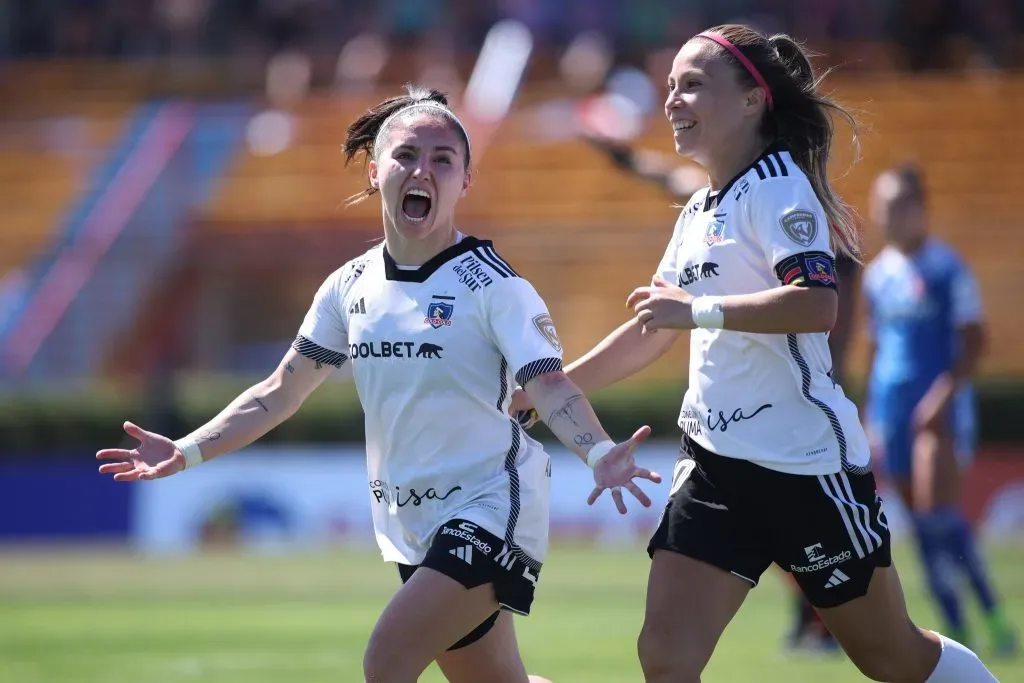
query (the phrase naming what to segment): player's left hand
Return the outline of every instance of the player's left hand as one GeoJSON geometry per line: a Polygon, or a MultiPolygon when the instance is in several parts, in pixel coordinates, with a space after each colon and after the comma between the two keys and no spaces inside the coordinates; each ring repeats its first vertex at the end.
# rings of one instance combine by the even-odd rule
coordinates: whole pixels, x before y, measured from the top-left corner
{"type": "Polygon", "coordinates": [[[636,288],[627,299],[627,305],[633,308],[637,319],[643,326],[643,334],[661,329],[672,329],[687,330],[695,328],[691,311],[691,304],[693,297],[680,288],[656,276],[650,286],[636,288]]]}
{"type": "Polygon", "coordinates": [[[645,507],[651,507],[651,500],[633,481],[638,478],[645,479],[659,484],[662,480],[660,475],[645,468],[636,465],[634,453],[638,445],[648,438],[652,431],[649,426],[643,426],[628,440],[619,444],[600,460],[594,468],[595,487],[587,498],[588,505],[593,505],[606,489],[611,489],[611,495],[620,514],[626,514],[627,510],[623,498],[621,489],[625,488],[645,507]]]}

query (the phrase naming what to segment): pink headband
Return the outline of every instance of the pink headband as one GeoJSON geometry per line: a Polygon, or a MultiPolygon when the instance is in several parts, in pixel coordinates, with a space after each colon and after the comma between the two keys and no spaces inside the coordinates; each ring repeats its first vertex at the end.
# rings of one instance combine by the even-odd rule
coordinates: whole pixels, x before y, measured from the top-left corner
{"type": "Polygon", "coordinates": [[[732,43],[727,39],[718,34],[707,32],[703,32],[696,36],[712,40],[726,49],[744,66],[753,78],[758,86],[764,89],[766,96],[766,104],[769,111],[773,110],[773,98],[771,90],[762,75],[753,63],[741,52],[739,48],[732,43]]]}

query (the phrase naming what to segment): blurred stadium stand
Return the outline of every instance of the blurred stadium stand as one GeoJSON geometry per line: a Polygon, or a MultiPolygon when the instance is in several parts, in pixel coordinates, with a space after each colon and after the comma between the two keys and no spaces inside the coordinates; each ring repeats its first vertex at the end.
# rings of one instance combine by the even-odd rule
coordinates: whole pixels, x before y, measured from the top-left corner
{"type": "MultiPolygon", "coordinates": [[[[259,376],[275,363],[323,276],[379,237],[379,205],[372,201],[345,209],[343,200],[364,186],[360,169],[345,169],[338,147],[353,116],[410,80],[451,90],[456,104],[486,29],[500,17],[516,17],[531,27],[538,44],[512,113],[497,131],[476,171],[475,186],[461,206],[461,228],[490,238],[549,301],[571,357],[621,320],[621,298],[651,273],[675,216],[671,201],[655,188],[626,178],[565,129],[582,99],[599,91],[609,66],[637,66],[659,85],[676,46],[703,25],[734,18],[796,33],[823,55],[818,66],[838,66],[828,86],[861,116],[863,156],[855,165],[847,145],[838,143],[834,169],[845,195],[863,212],[870,178],[887,165],[915,158],[925,169],[933,202],[935,227],[976,265],[990,310],[1013,310],[1021,249],[1019,191],[1024,175],[1016,158],[1024,137],[1018,124],[1024,84],[1013,69],[1020,63],[1020,4],[992,0],[690,1],[681,8],[666,0],[573,2],[397,0],[378,3],[302,0],[284,3],[174,2],[0,3],[0,16],[8,18],[0,46],[0,195],[6,210],[0,233],[0,379],[7,387],[145,378],[157,368],[259,376]]],[[[988,376],[1021,376],[1024,329],[1016,316],[992,316],[993,346],[984,368],[988,376]]],[[[669,152],[669,136],[656,103],[635,146],[669,152]]],[[[679,376],[675,359],[651,368],[644,377],[679,376]]],[[[853,377],[863,374],[863,356],[854,353],[853,377]]]]}

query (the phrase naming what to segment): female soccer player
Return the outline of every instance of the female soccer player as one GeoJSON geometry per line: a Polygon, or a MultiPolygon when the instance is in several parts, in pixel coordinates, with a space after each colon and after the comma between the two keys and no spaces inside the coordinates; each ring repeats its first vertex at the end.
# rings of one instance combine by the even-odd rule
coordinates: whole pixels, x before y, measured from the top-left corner
{"type": "MultiPolygon", "coordinates": [[[[827,334],[835,320],[837,304],[834,252],[856,255],[858,235],[851,212],[828,185],[826,168],[833,132],[829,113],[850,116],[820,93],[808,58],[791,38],[783,35],[768,37],[741,25],[724,25],[696,35],[681,48],[669,73],[666,109],[677,151],[708,171],[710,186],[694,195],[681,214],[652,285],[636,289],[627,300],[636,315],[566,370],[569,377],[587,393],[633,374],[664,353],[681,330],[691,330],[689,385],[681,410],[682,455],[675,468],[668,505],[648,548],[652,561],[639,654],[647,683],[697,682],[721,635],[765,569],[774,562],[791,572],[852,661],[869,679],[913,683],[987,683],[995,680],[973,652],[944,636],[917,628],[909,619],[897,572],[892,565],[888,530],[869,464],[868,443],[855,407],[831,379],[827,334]]],[[[599,485],[589,497],[595,501],[604,490],[599,485]]]]}
{"type": "Polygon", "coordinates": [[[864,291],[870,318],[874,348],[868,406],[870,432],[880,445],[885,471],[912,510],[919,550],[930,589],[946,622],[947,632],[964,643],[968,634],[958,594],[958,576],[964,574],[980,601],[995,652],[1004,656],[1014,652],[1017,640],[1001,609],[969,526],[959,506],[962,471],[972,456],[975,418],[971,379],[982,354],[985,338],[979,289],[971,271],[950,247],[928,234],[924,182],[918,170],[910,165],[884,172],[874,184],[871,201],[871,219],[884,233],[887,245],[868,268],[864,291]]]}
{"type": "Polygon", "coordinates": [[[435,659],[450,682],[527,682],[509,612],[528,614],[548,543],[550,458],[506,413],[514,381],[523,387],[560,440],[593,468],[596,485],[613,488],[619,512],[625,512],[620,486],[626,488],[646,507],[651,503],[633,479],[661,480],[659,476],[635,465],[633,452],[651,431],[645,426],[620,445],[610,441],[585,397],[563,374],[560,343],[547,308],[532,286],[499,256],[490,242],[461,234],[454,226],[454,208],[470,186],[471,147],[468,135],[441,92],[411,89],[408,95],[387,99],[350,125],[344,147],[348,162],[365,154],[370,187],[354,200],[380,192],[385,241],[332,273],[317,292],[296,339],[273,374],[243,394],[203,427],[177,442],[126,422],[125,431],[141,442],[134,450],[102,449],[96,457],[119,461],[99,467],[120,482],[166,477],[250,444],[294,413],[334,367],[353,377],[366,414],[368,490],[378,542],[385,560],[397,563],[404,584],[386,607],[370,637],[363,664],[365,679],[374,683],[412,683],[435,659]]]}
{"type": "MultiPolygon", "coordinates": [[[[584,138],[595,148],[607,156],[614,165],[628,174],[654,184],[676,200],[684,204],[706,184],[706,175],[700,172],[699,167],[677,164],[670,155],[642,150],[634,150],[621,143],[595,136],[584,138]]],[[[836,262],[838,303],[836,320],[827,340],[832,360],[832,377],[836,383],[842,384],[852,324],[855,297],[860,274],[860,264],[848,254],[839,253],[836,262]]],[[[792,623],[786,635],[786,646],[792,650],[819,653],[835,652],[838,647],[827,627],[795,581],[790,581],[794,597],[792,623]]]]}

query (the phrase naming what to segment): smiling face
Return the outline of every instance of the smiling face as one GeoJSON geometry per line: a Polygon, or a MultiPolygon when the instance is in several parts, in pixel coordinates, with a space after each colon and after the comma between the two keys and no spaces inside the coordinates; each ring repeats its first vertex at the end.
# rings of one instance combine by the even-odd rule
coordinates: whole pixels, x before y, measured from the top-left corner
{"type": "Polygon", "coordinates": [[[467,149],[456,124],[442,115],[426,111],[414,113],[389,125],[375,159],[369,163],[370,184],[380,190],[385,221],[394,227],[403,238],[414,240],[422,240],[441,231],[453,231],[455,205],[468,188],[470,181],[466,160],[467,149]]]}
{"type": "Polygon", "coordinates": [[[743,86],[738,79],[736,69],[719,46],[705,38],[694,38],[687,42],[676,55],[668,79],[668,94],[665,104],[665,114],[672,126],[676,151],[681,155],[692,159],[706,168],[714,167],[716,158],[724,150],[731,150],[739,140],[745,140],[756,130],[763,112],[763,92],[758,88],[751,89],[743,86]]]}

